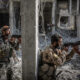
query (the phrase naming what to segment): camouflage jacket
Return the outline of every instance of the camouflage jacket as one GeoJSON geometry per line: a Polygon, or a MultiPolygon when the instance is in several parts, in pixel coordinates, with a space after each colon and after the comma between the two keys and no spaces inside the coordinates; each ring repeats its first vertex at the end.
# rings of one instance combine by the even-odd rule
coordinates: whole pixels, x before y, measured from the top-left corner
{"type": "Polygon", "coordinates": [[[63,55],[60,55],[54,51],[53,50],[50,45],[48,48],[47,46],[43,52],[42,50],[40,54],[41,56],[42,64],[46,63],[47,64],[57,65],[61,65],[62,63],[61,56],[63,55]]]}
{"type": "MultiPolygon", "coordinates": [[[[51,76],[55,75],[53,74],[56,68],[61,65],[67,60],[71,59],[73,57],[74,53],[73,49],[69,54],[65,51],[63,50],[61,53],[59,49],[56,50],[58,51],[53,50],[50,45],[49,47],[47,47],[43,52],[42,50],[40,54],[41,58],[41,65],[39,67],[39,75],[41,78],[41,80],[49,80],[49,78],[51,78],[53,79],[51,76]],[[59,52],[60,52],[60,53],[59,54],[59,52]],[[45,76],[46,76],[46,77],[45,78],[45,76]]],[[[51,80],[52,79],[50,79],[50,80],[51,80]]]]}
{"type": "Polygon", "coordinates": [[[9,61],[9,59],[12,55],[13,49],[10,44],[9,41],[0,40],[0,63],[10,62],[9,61]]]}
{"type": "Polygon", "coordinates": [[[60,49],[53,50],[51,47],[51,46],[47,47],[46,47],[44,51],[41,51],[40,56],[41,54],[42,63],[48,63],[53,64],[57,66],[62,65],[65,61],[70,60],[73,56],[75,52],[74,52],[72,49],[70,53],[66,52],[65,50],[61,51],[60,49]]]}

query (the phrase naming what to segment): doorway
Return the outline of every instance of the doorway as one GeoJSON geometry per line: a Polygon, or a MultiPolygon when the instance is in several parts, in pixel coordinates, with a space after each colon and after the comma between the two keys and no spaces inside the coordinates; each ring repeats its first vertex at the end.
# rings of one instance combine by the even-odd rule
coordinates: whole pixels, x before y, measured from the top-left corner
{"type": "Polygon", "coordinates": [[[0,28],[5,25],[9,25],[9,13],[0,13],[0,28]]]}

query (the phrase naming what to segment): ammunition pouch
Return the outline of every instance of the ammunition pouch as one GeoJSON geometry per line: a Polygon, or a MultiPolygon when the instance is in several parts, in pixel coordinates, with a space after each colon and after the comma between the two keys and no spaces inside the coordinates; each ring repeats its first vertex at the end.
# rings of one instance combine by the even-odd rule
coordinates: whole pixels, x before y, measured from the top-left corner
{"type": "Polygon", "coordinates": [[[8,62],[9,63],[10,62],[9,58],[9,54],[5,52],[7,51],[4,50],[0,50],[0,63],[7,63],[8,62]]]}

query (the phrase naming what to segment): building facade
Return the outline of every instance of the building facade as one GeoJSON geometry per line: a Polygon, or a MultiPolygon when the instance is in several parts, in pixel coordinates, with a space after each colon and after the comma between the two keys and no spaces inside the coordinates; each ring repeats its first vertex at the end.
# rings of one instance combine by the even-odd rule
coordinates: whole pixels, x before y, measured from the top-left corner
{"type": "Polygon", "coordinates": [[[80,30],[79,32],[80,28],[80,22],[79,24],[80,16],[80,1],[78,0],[42,0],[40,1],[44,4],[45,2],[45,6],[43,11],[44,19],[44,26],[46,31],[47,25],[48,24],[52,24],[55,26],[52,26],[52,32],[53,34],[55,30],[61,32],[59,31],[63,32],[62,31],[64,32],[60,34],[64,35],[63,34],[65,31],[66,35],[65,33],[66,36],[68,32],[69,34],[69,36],[76,37],[80,38],[80,30]]]}
{"type": "Polygon", "coordinates": [[[21,21],[20,17],[21,19],[20,14],[20,0],[0,0],[0,28],[5,25],[6,25],[10,26],[11,30],[11,34],[16,34],[14,35],[19,34],[20,36],[21,32],[21,21]]]}

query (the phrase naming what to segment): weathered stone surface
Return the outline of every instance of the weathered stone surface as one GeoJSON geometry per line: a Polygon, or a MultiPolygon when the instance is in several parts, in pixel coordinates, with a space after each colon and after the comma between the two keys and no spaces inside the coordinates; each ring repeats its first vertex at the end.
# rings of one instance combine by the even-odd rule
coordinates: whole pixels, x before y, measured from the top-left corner
{"type": "Polygon", "coordinates": [[[77,18],[76,23],[77,21],[77,36],[80,40],[80,15],[78,15],[77,18]]]}
{"type": "Polygon", "coordinates": [[[36,48],[35,39],[35,0],[21,0],[21,20],[22,34],[22,49],[23,55],[22,60],[23,58],[22,62],[23,60],[22,64],[23,74],[22,78],[23,76],[23,80],[35,80],[35,76],[36,78],[35,73],[36,60],[36,56],[35,53],[36,53],[35,49],[36,51],[35,46],[36,48]]]}

